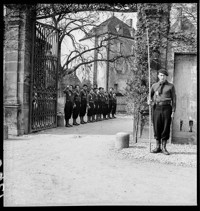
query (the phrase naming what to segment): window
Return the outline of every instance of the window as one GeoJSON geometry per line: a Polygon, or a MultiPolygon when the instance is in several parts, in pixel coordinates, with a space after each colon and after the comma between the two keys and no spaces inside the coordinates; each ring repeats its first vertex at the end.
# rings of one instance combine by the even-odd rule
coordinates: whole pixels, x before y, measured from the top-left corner
{"type": "Polygon", "coordinates": [[[118,90],[118,84],[116,84],[118,83],[114,84],[114,89],[117,94],[118,90]]]}

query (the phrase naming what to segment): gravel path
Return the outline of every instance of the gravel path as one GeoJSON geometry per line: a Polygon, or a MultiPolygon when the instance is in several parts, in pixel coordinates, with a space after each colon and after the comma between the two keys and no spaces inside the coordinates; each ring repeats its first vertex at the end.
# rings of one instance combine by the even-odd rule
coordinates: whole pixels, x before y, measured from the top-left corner
{"type": "Polygon", "coordinates": [[[4,206],[44,206],[81,205],[151,205],[196,205],[196,152],[196,147],[187,145],[168,145],[168,149],[171,155],[165,157],[162,153],[156,154],[149,153],[149,147],[148,143],[140,143],[136,144],[130,143],[130,148],[120,150],[116,150],[114,146],[115,140],[115,135],[64,135],[42,134],[37,134],[14,138],[4,141],[4,181],[5,185],[4,198],[4,206]]]}
{"type": "MultiPolygon", "coordinates": [[[[136,159],[148,161],[152,161],[161,163],[166,164],[172,164],[176,166],[181,166],[196,167],[197,165],[197,146],[195,145],[189,145],[171,144],[167,144],[167,150],[171,153],[169,154],[171,155],[167,156],[162,153],[153,154],[155,153],[149,153],[150,151],[150,146],[148,142],[144,143],[134,143],[130,142],[129,147],[130,148],[125,148],[121,150],[112,150],[115,152],[115,156],[122,159],[136,159]]],[[[152,150],[156,147],[155,143],[151,143],[151,150],[152,150]]]]}

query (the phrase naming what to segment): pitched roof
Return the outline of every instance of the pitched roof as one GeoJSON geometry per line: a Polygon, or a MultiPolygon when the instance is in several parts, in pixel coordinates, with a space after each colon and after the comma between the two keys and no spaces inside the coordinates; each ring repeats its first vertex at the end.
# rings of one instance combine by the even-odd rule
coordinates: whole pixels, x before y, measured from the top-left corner
{"type": "Polygon", "coordinates": [[[100,24],[96,27],[92,28],[87,35],[83,38],[81,40],[85,39],[90,38],[96,35],[101,35],[107,33],[116,34],[114,35],[119,34],[123,36],[130,37],[132,37],[130,31],[133,30],[135,32],[134,28],[131,27],[113,15],[113,16],[108,19],[100,24]],[[120,27],[119,28],[119,31],[117,32],[116,26],[120,27]]]}

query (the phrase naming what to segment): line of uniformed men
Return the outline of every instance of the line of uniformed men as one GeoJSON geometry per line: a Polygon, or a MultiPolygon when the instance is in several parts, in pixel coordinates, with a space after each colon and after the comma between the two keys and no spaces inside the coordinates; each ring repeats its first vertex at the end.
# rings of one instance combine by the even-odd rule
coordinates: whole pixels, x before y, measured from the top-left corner
{"type": "Polygon", "coordinates": [[[68,123],[72,116],[73,119],[73,125],[79,125],[77,122],[77,118],[80,117],[80,124],[83,124],[93,122],[110,119],[115,118],[117,102],[116,95],[113,91],[113,88],[110,88],[108,94],[102,87],[96,88],[98,87],[88,89],[88,87],[85,83],[80,91],[80,85],[76,85],[73,89],[73,85],[69,85],[65,88],[64,92],[66,97],[64,110],[65,116],[65,126],[68,127],[72,127],[72,125],[68,123]],[[83,120],[85,119],[84,118],[87,114],[87,122],[83,120]]]}

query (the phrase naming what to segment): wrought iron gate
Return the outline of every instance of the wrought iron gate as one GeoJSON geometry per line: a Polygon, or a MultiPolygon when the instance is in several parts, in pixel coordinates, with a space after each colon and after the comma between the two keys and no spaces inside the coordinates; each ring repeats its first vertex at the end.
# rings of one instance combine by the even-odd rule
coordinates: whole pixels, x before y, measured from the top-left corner
{"type": "Polygon", "coordinates": [[[33,46],[34,46],[34,50],[32,60],[31,86],[30,101],[30,132],[38,131],[43,130],[48,128],[52,128],[57,126],[57,91],[58,69],[58,31],[53,27],[40,23],[36,22],[35,27],[35,34],[33,46]]]}

